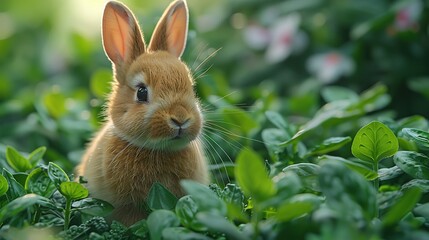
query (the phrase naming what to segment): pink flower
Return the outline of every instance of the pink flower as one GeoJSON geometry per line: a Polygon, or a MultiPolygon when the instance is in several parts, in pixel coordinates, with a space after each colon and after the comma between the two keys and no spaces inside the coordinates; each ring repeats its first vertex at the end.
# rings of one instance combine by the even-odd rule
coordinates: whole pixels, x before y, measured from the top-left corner
{"type": "Polygon", "coordinates": [[[338,52],[333,51],[333,52],[326,53],[313,55],[307,62],[307,67],[310,72],[315,75],[317,79],[324,83],[330,83],[335,81],[342,76],[348,75],[352,73],[354,69],[354,64],[352,60],[346,56],[338,52]]]}
{"type": "Polygon", "coordinates": [[[304,48],[307,43],[307,39],[304,33],[298,29],[301,20],[299,14],[291,14],[287,16],[279,19],[267,29],[254,24],[247,27],[244,32],[244,41],[252,48],[258,50],[264,49],[266,47],[265,57],[268,62],[275,63],[279,62],[287,58],[293,53],[298,52],[304,48]]]}
{"type": "Polygon", "coordinates": [[[265,28],[256,24],[251,24],[245,29],[244,34],[244,38],[249,47],[253,49],[258,50],[264,49],[267,45],[270,39],[270,31],[265,28]]]}
{"type": "Polygon", "coordinates": [[[407,5],[402,6],[396,11],[394,22],[390,29],[393,33],[410,30],[416,30],[418,27],[418,21],[421,15],[423,7],[421,0],[411,0],[413,1],[409,1],[407,5]]]}

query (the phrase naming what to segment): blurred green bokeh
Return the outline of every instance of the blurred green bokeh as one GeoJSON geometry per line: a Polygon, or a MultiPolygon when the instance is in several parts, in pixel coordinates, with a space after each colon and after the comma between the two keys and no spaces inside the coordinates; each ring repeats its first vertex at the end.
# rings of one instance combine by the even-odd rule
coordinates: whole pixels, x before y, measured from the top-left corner
{"type": "MultiPolygon", "coordinates": [[[[277,111],[291,121],[302,123],[309,119],[324,102],[321,95],[325,86],[338,85],[360,92],[377,83],[385,83],[392,98],[389,107],[394,118],[418,114],[429,118],[429,1],[419,0],[392,1],[352,0],[273,0],[263,1],[257,0],[211,1],[189,0],[190,18],[190,28],[187,48],[183,58],[192,70],[197,81],[197,91],[208,111],[207,118],[217,121],[216,117],[210,116],[210,112],[223,104],[240,107],[233,112],[223,111],[223,121],[232,123],[244,121],[243,128],[236,129],[231,123],[223,125],[235,134],[245,137],[260,138],[258,132],[264,122],[264,112],[268,110],[277,111]]],[[[101,113],[111,78],[111,66],[102,49],[100,34],[101,15],[106,1],[96,0],[44,0],[36,2],[1,0],[0,12],[0,145],[13,145],[21,151],[30,151],[39,146],[48,146],[46,160],[57,162],[70,171],[79,160],[86,143],[103,118],[101,113]]],[[[135,13],[148,40],[156,23],[169,1],[152,1],[123,0],[125,4],[135,13]]],[[[235,151],[218,141],[228,154],[235,151]]],[[[216,142],[216,136],[210,136],[216,142]]],[[[252,143],[240,142],[244,145],[252,143]]]]}

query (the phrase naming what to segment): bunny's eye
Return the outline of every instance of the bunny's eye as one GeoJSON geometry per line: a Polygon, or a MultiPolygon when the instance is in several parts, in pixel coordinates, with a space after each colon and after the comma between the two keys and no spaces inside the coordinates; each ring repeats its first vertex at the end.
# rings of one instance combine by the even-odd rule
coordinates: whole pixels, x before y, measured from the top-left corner
{"type": "Polygon", "coordinates": [[[139,86],[136,94],[137,98],[137,101],[140,102],[147,102],[148,100],[148,90],[146,86],[139,86]]]}

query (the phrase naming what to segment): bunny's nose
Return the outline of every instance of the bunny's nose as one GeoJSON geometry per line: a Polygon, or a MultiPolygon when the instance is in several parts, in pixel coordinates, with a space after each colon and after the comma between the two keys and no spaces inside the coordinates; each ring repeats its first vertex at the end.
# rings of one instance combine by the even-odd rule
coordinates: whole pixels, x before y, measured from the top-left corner
{"type": "Polygon", "coordinates": [[[184,119],[185,120],[180,120],[174,117],[171,117],[170,120],[170,122],[173,128],[185,129],[185,128],[189,127],[190,123],[190,118],[184,119]]]}

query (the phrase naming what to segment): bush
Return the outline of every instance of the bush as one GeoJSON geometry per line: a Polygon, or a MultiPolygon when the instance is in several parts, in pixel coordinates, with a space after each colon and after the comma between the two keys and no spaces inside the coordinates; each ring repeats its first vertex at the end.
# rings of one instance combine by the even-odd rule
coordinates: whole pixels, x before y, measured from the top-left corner
{"type": "MultiPolygon", "coordinates": [[[[80,159],[86,142],[99,126],[105,95],[109,92],[110,66],[101,48],[99,31],[90,31],[99,26],[99,17],[89,18],[81,15],[83,7],[72,6],[75,2],[60,3],[52,0],[44,0],[43,4],[23,5],[16,1],[6,0],[0,7],[0,50],[2,71],[0,77],[0,164],[3,169],[0,179],[0,235],[12,239],[41,235],[46,238],[85,239],[282,239],[286,236],[292,239],[428,239],[429,133],[427,100],[428,96],[429,2],[421,0],[389,1],[347,1],[335,3],[321,0],[189,2],[191,17],[188,46],[183,59],[192,69],[197,82],[196,89],[205,107],[206,128],[204,132],[213,180],[209,187],[187,181],[181,182],[188,195],[176,200],[171,194],[158,194],[166,189],[156,184],[146,203],[152,214],[129,228],[117,223],[106,223],[104,217],[113,209],[109,203],[88,197],[88,191],[82,184],[70,181],[72,170],[80,159]]],[[[129,1],[147,34],[165,6],[146,2],[143,10],[140,2],[129,1]]]]}

